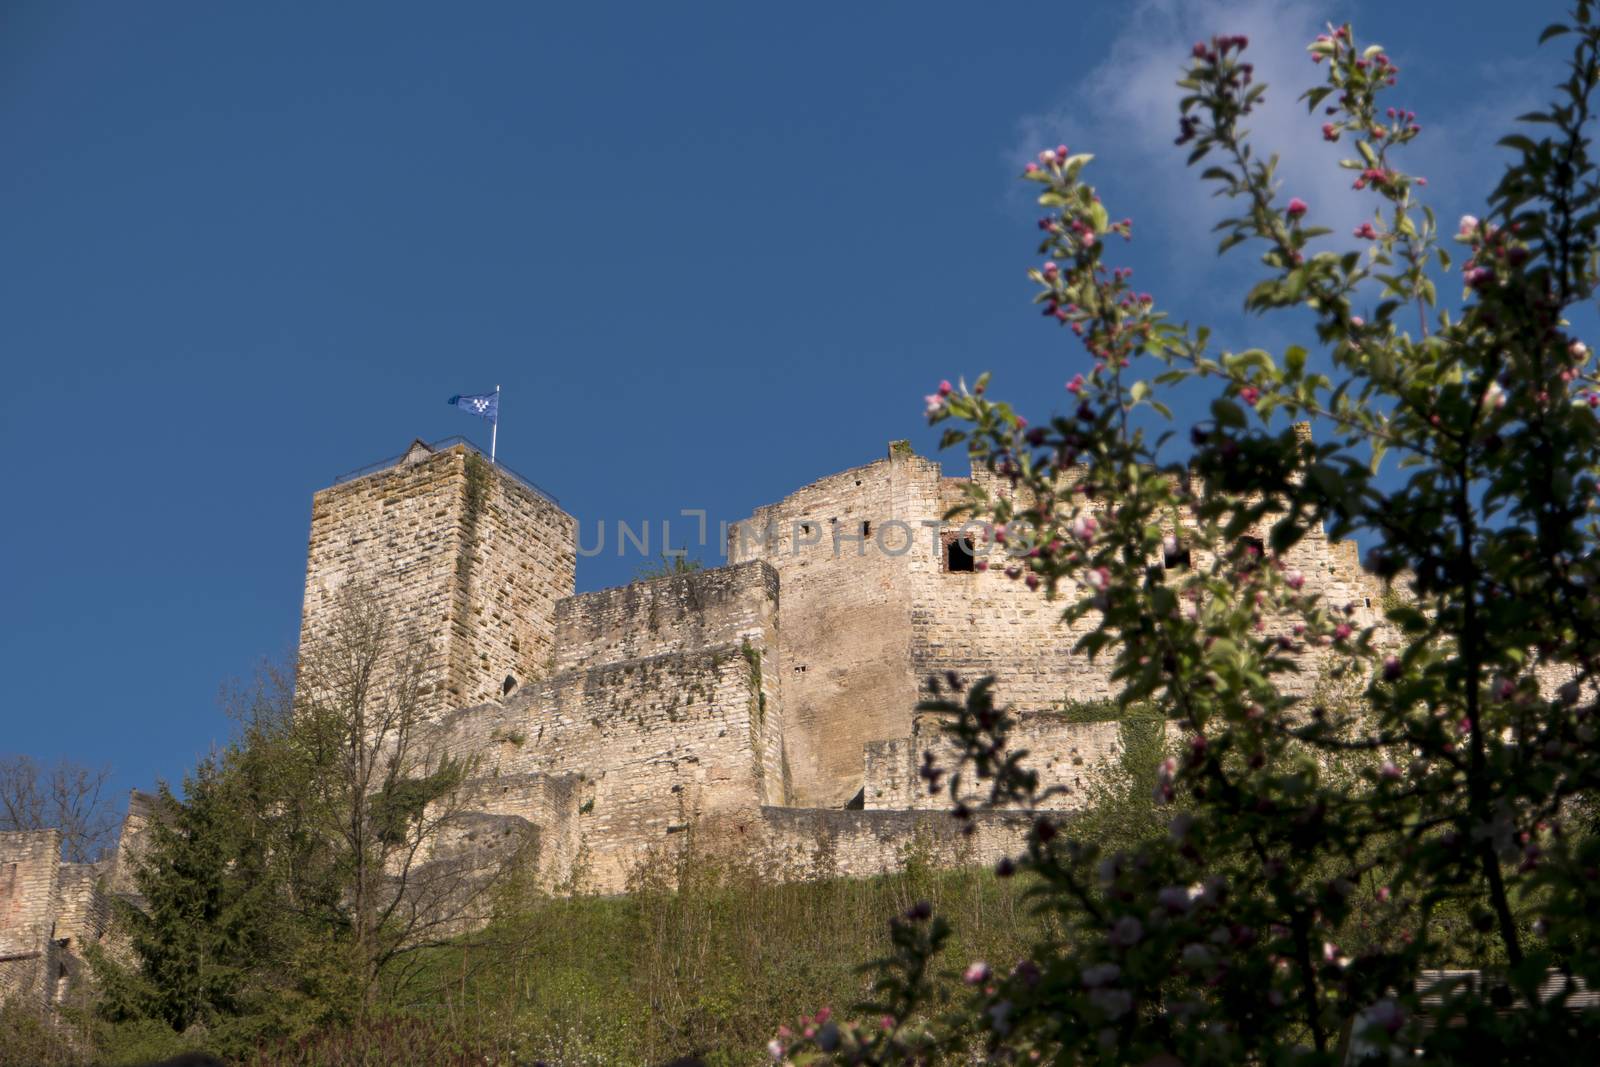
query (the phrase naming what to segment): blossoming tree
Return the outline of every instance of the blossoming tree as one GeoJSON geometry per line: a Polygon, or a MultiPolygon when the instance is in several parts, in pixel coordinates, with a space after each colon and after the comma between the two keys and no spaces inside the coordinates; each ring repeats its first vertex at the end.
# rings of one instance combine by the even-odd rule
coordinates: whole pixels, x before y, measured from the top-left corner
{"type": "MultiPolygon", "coordinates": [[[[1308,46],[1325,79],[1302,98],[1375,210],[1354,232],[1365,251],[1327,251],[1314,204],[1280,195],[1273,160],[1253,151],[1242,125],[1262,98],[1241,36],[1196,43],[1184,78],[1178,142],[1238,213],[1221,224],[1221,249],[1254,244],[1266,270],[1245,301],[1251,311],[1309,311],[1316,341],[1282,351],[1213,352],[1205,329],[1176,324],[1115,265],[1106,237],[1132,235],[1082,179],[1091,157],[1047,149],[1026,170],[1043,206],[1041,264],[1029,272],[1042,310],[1080,341],[1090,360],[1067,384],[1068,413],[1034,424],[987,391],[987,377],[930,395],[927,414],[1011,491],[973,494],[966,511],[1008,529],[1008,575],[1062,602],[1082,653],[1111,660],[1123,702],[1158,707],[1187,740],[1160,769],[1154,798],[1171,812],[1169,833],[1113,853],[1075,831],[1071,816],[1040,814],[1021,854],[996,872],[1027,877],[1061,934],[1012,967],[941,959],[946,924],[923,905],[892,921],[895,951],[877,977],[877,1003],[853,1017],[812,1016],[773,1043],[777,1058],[917,1063],[979,1051],[1001,1063],[1328,1064],[1414,1052],[1421,1062],[1578,1062],[1600,1030],[1600,1015],[1579,1010],[1574,995],[1600,984],[1600,841],[1595,829],[1600,585],[1600,432],[1590,355],[1566,315],[1595,294],[1600,198],[1587,132],[1600,66],[1600,29],[1590,0],[1577,0],[1570,21],[1543,31],[1576,42],[1557,101],[1500,143],[1515,153],[1481,219],[1465,217],[1451,239],[1465,251],[1459,274],[1403,157],[1420,130],[1413,114],[1382,102],[1400,75],[1394,60],[1341,25],[1308,46]],[[1326,602],[1281,557],[1316,528],[1362,541],[1370,570],[1391,585],[1381,623],[1360,627],[1351,605],[1326,602]],[[1192,428],[1188,457],[1143,427],[1172,417],[1162,398],[1178,388],[1210,390],[1210,418],[1192,428]],[[1312,702],[1292,679],[1310,654],[1360,694],[1348,707],[1312,702]],[[972,1000],[947,1017],[928,1010],[931,975],[962,966],[972,1000]],[[1462,299],[1440,304],[1438,286],[1460,284],[1462,299]],[[1161,566],[1181,550],[1191,566],[1161,566]]],[[[989,682],[948,678],[940,701],[964,756],[947,785],[984,780],[991,803],[1030,807],[1040,787],[1007,738],[1012,720],[989,682]]]]}

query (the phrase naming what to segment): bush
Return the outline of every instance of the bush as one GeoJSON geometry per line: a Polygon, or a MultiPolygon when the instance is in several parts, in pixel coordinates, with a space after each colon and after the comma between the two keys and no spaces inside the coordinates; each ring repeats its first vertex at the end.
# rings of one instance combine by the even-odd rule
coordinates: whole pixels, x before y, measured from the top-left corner
{"type": "MultiPolygon", "coordinates": [[[[1600,376],[1570,322],[1600,283],[1600,171],[1589,156],[1589,129],[1600,79],[1600,29],[1590,0],[1577,0],[1571,20],[1541,35],[1572,40],[1570,75],[1553,103],[1500,142],[1514,155],[1481,218],[1465,216],[1452,237],[1466,255],[1458,276],[1403,156],[1422,130],[1410,113],[1380,103],[1400,71],[1379,45],[1359,46],[1350,26],[1332,27],[1308,46],[1325,79],[1302,96],[1327,139],[1350,147],[1342,166],[1375,207],[1353,251],[1327,248],[1314,204],[1278,195],[1274,158],[1253,150],[1244,128],[1263,95],[1240,35],[1197,42],[1183,77],[1177,141],[1237,215],[1220,222],[1221,249],[1253,243],[1265,270],[1244,301],[1251,312],[1293,310],[1314,336],[1283,351],[1211,352],[1207,329],[1176,325],[1110,261],[1107,238],[1133,236],[1082,177],[1093,157],[1046,148],[1023,176],[1040,190],[1043,262],[1029,272],[1043,312],[1081,341],[1089,357],[1068,383],[1068,411],[1032,422],[990,394],[987,376],[927,396],[928,416],[995,478],[975,480],[964,513],[1008,527],[1007,576],[1063,601],[1081,654],[1109,659],[1121,706],[1148,705],[1187,734],[1180,751],[1142,768],[1161,817],[1100,832],[1041,815],[1018,865],[1038,876],[1037,907],[1062,923],[1007,975],[973,963],[969,998],[932,1027],[919,1023],[932,994],[925,975],[955,944],[952,924],[928,906],[909,908],[893,925],[894,952],[855,1019],[811,1016],[777,1054],[858,1063],[923,1062],[982,1050],[999,1062],[1334,1065],[1350,1052],[1422,1063],[1541,1063],[1586,1060],[1600,1031],[1600,1012],[1577,1009],[1574,994],[1600,984],[1600,837],[1594,835],[1600,666],[1600,376]],[[1372,575],[1390,586],[1377,620],[1337,585],[1295,569],[1295,546],[1321,533],[1363,541],[1372,575]],[[1188,433],[1189,455],[1159,426],[1177,389],[1210,395],[1210,417],[1188,433]],[[1473,981],[1440,986],[1435,970],[1454,963],[1482,973],[1473,981]],[[1296,675],[1309,663],[1326,672],[1308,698],[1296,675]],[[1440,307],[1441,286],[1464,294],[1440,307]]],[[[949,713],[964,767],[990,779],[995,800],[1024,807],[1037,799],[1037,779],[1008,755],[1009,717],[984,679],[926,707],[949,713]]]]}

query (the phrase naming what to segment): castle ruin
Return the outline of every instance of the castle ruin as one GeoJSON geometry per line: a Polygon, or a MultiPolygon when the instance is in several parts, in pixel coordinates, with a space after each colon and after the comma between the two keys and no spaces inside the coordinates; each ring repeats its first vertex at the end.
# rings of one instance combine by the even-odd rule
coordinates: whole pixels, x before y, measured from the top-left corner
{"type": "MultiPolygon", "coordinates": [[[[914,713],[930,675],[996,676],[997,695],[1020,711],[1019,732],[1059,807],[1072,808],[1122,746],[1116,722],[1073,722],[1059,712],[1065,703],[1112,697],[1109,669],[1072,651],[1080,632],[1059,622],[1061,606],[984,564],[963,532],[939,520],[965,498],[967,482],[897,443],[883,459],[817,480],[729,529],[726,564],[576,595],[577,521],[546,494],[462,442],[434,447],[418,441],[402,457],[323,489],[313,497],[301,638],[303,654],[334,627],[340,590],[357,582],[425,641],[424,695],[430,744],[439,754],[472,759],[475,771],[456,798],[460,808],[536,840],[545,883],[619,893],[640,864],[691,830],[748,854],[780,878],[819,872],[864,876],[897,868],[914,842],[948,862],[989,862],[1017,848],[1028,821],[1022,812],[978,812],[964,835],[918,779],[924,754],[944,744],[937,726],[914,713]]],[[[53,998],[72,969],[73,944],[104,935],[104,895],[127,890],[127,860],[143,813],[132,811],[116,861],[87,872],[58,862],[59,842],[49,834],[0,834],[0,997],[25,989],[53,998]]],[[[1381,588],[1358,564],[1355,548],[1313,532],[1284,557],[1330,603],[1352,605],[1358,625],[1379,619],[1381,588]]]]}

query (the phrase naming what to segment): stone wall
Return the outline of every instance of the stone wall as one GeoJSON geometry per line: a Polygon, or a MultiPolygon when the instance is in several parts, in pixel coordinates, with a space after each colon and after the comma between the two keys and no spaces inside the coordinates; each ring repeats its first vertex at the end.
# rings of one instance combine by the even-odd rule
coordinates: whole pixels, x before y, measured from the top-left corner
{"type": "Polygon", "coordinates": [[[1020,854],[1033,817],[1020,813],[990,811],[974,813],[970,835],[948,813],[929,811],[844,810],[766,807],[761,810],[759,850],[764,867],[774,878],[794,880],[833,876],[862,877],[902,870],[910,858],[936,866],[992,865],[1002,857],[1020,854]]]}
{"type": "Polygon", "coordinates": [[[59,900],[61,832],[54,830],[19,832],[0,832],[0,1002],[16,998],[42,1005],[53,999],[59,967],[56,928],[60,904],[59,900]]]}
{"type": "Polygon", "coordinates": [[[648,853],[698,821],[752,820],[759,805],[784,796],[781,709],[773,669],[782,665],[776,650],[776,575],[764,563],[753,564],[662,578],[632,589],[573,598],[561,606],[562,629],[592,643],[587,663],[522,687],[505,700],[457,712],[443,719],[432,741],[451,755],[479,757],[478,775],[489,778],[517,775],[579,775],[577,837],[589,886],[618,891],[648,853]],[[693,629],[713,643],[678,640],[663,620],[697,615],[693,629]]]}
{"type": "Polygon", "coordinates": [[[328,634],[340,610],[340,591],[353,582],[371,591],[394,616],[408,624],[429,648],[426,676],[428,710],[438,712],[497,697],[509,680],[513,686],[547,673],[554,650],[555,601],[573,593],[576,522],[554,504],[463,445],[435,452],[418,441],[398,464],[321,491],[314,495],[301,635],[302,653],[328,634]]]}
{"type": "Polygon", "coordinates": [[[765,559],[779,575],[783,610],[779,638],[783,668],[780,683],[795,804],[842,808],[861,788],[861,750],[866,742],[905,734],[917,699],[917,681],[912,668],[912,603],[903,551],[916,552],[915,537],[927,534],[915,524],[929,515],[913,492],[933,465],[908,454],[826,477],[757,512],[730,532],[729,560],[765,559]]]}
{"type": "Polygon", "coordinates": [[[577,775],[508,774],[499,776],[474,779],[464,784],[452,801],[457,810],[523,818],[538,830],[537,845],[538,883],[546,887],[556,887],[569,883],[579,852],[579,810],[593,795],[592,783],[577,775]]]}
{"type": "MultiPolygon", "coordinates": [[[[1050,793],[1036,806],[1056,810],[1079,811],[1094,801],[1096,787],[1117,778],[1126,748],[1127,730],[1138,726],[1117,721],[1073,722],[1056,712],[1021,712],[1009,737],[1009,751],[1026,753],[1023,764],[1038,775],[1040,791],[1050,793]]],[[[934,715],[918,715],[909,736],[871,744],[866,747],[864,804],[867,809],[944,809],[949,807],[948,776],[957,766],[957,749],[943,729],[944,719],[934,715]],[[930,793],[920,771],[930,752],[935,766],[947,774],[936,794],[930,793]]],[[[963,772],[961,799],[975,805],[986,799],[988,784],[974,779],[970,767],[963,772]]],[[[1168,750],[1174,748],[1182,731],[1177,723],[1168,721],[1163,727],[1168,750]]]]}

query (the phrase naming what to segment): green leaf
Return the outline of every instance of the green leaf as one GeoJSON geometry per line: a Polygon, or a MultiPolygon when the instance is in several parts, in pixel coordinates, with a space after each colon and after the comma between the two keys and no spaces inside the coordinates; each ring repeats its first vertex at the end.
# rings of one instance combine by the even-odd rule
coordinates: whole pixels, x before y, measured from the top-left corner
{"type": "Polygon", "coordinates": [[[1571,32],[1568,26],[1558,23],[1553,23],[1546,27],[1541,33],[1538,39],[1538,43],[1542,44],[1549,40],[1566,33],[1571,32]]]}
{"type": "Polygon", "coordinates": [[[1226,398],[1217,398],[1211,402],[1211,413],[1219,425],[1243,429],[1246,425],[1246,416],[1240,405],[1226,398]]]}

